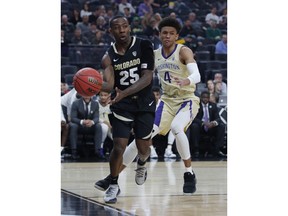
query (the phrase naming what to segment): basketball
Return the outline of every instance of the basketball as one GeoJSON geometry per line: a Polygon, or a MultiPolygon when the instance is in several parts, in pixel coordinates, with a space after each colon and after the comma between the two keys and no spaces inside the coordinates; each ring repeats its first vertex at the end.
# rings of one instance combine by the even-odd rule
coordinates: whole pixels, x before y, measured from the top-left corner
{"type": "Polygon", "coordinates": [[[102,87],[103,81],[101,74],[96,70],[92,68],[88,67],[84,68],[83,68],[76,72],[76,73],[73,78],[73,83],[74,87],[78,93],[82,96],[92,96],[96,94],[100,91],[102,87]]]}

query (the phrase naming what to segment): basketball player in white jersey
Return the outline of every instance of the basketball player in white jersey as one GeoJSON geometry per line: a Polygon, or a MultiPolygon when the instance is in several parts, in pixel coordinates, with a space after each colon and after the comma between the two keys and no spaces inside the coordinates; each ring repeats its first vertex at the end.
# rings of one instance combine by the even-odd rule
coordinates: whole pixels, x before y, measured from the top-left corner
{"type": "MultiPolygon", "coordinates": [[[[153,137],[157,134],[165,135],[169,132],[170,128],[175,137],[177,149],[185,165],[183,192],[186,195],[192,195],[196,190],[196,177],[192,167],[189,142],[185,132],[198,112],[200,99],[194,95],[197,83],[200,82],[200,74],[191,49],[185,46],[175,43],[178,39],[181,26],[179,22],[175,19],[168,17],[163,19],[159,24],[160,38],[163,46],[154,51],[155,57],[155,66],[158,72],[163,93],[156,111],[152,137],[153,137]]],[[[126,148],[123,158],[123,163],[122,170],[131,163],[132,163],[138,153],[134,141],[126,148]]],[[[109,185],[109,175],[106,178],[95,183],[95,187],[101,190],[106,190],[109,185]]],[[[147,179],[143,179],[143,183],[147,179]]]]}

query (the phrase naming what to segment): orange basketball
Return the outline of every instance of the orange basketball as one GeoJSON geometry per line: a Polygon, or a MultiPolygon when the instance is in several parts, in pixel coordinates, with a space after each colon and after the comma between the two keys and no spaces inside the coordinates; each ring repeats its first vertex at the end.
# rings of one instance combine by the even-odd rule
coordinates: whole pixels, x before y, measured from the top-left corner
{"type": "Polygon", "coordinates": [[[101,74],[96,70],[92,68],[88,67],[80,69],[74,76],[73,79],[73,83],[74,87],[79,94],[83,96],[92,96],[96,94],[100,91],[102,87],[103,81],[101,74]]]}

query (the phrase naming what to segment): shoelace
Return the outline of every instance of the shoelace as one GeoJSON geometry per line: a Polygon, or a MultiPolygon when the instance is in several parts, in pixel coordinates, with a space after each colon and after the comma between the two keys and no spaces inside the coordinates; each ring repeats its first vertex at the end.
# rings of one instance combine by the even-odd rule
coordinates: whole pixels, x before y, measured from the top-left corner
{"type": "Polygon", "coordinates": [[[136,172],[136,176],[139,177],[143,177],[145,174],[146,168],[144,167],[140,167],[135,170],[136,172]]]}

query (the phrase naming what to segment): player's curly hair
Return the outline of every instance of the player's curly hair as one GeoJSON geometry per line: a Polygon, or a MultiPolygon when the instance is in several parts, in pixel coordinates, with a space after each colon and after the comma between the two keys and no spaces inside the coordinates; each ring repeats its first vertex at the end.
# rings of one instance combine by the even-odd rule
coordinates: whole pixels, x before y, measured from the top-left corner
{"type": "Polygon", "coordinates": [[[180,32],[182,27],[178,20],[170,17],[165,17],[167,18],[163,18],[160,22],[158,27],[160,32],[161,32],[161,30],[162,28],[167,26],[172,27],[174,27],[176,30],[178,35],[180,32]]]}

